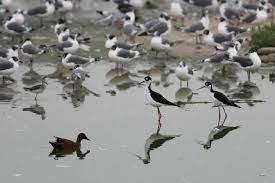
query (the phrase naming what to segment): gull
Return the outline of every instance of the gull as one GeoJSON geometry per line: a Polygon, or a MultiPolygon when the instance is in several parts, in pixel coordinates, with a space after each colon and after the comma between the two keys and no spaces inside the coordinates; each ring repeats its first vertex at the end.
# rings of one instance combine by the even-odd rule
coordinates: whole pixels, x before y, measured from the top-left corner
{"type": "Polygon", "coordinates": [[[207,8],[210,7],[214,8],[218,7],[219,3],[217,3],[221,0],[184,0],[182,1],[186,2],[190,4],[194,4],[193,5],[203,8],[207,8]]]}
{"type": "Polygon", "coordinates": [[[73,68],[77,65],[80,65],[82,67],[86,67],[92,63],[94,63],[100,60],[100,58],[96,57],[94,58],[90,56],[88,57],[84,57],[76,55],[73,55],[69,53],[64,53],[62,57],[62,65],[66,68],[73,68]]]}
{"type": "Polygon", "coordinates": [[[23,13],[23,10],[19,9],[18,9],[11,15],[12,17],[13,18],[14,18],[16,22],[22,25],[22,23],[23,25],[25,21],[25,17],[23,13]]]}
{"type": "Polygon", "coordinates": [[[15,45],[10,48],[0,48],[0,59],[3,60],[8,60],[12,57],[17,57],[18,59],[18,53],[19,47],[16,45],[15,45]]]}
{"type": "Polygon", "coordinates": [[[18,35],[22,35],[22,34],[31,32],[33,29],[29,27],[27,27],[24,25],[19,24],[16,20],[16,19],[12,17],[8,17],[7,21],[4,24],[4,28],[9,34],[18,35]]]}
{"type": "Polygon", "coordinates": [[[192,69],[186,65],[186,63],[182,61],[178,64],[178,65],[175,71],[176,78],[177,77],[180,81],[180,86],[182,86],[182,81],[186,81],[187,83],[187,88],[188,86],[188,81],[192,78],[194,73],[192,69]]]}
{"type": "Polygon", "coordinates": [[[251,12],[246,16],[242,19],[242,22],[255,25],[260,26],[262,24],[267,20],[268,16],[267,12],[266,11],[263,7],[259,7],[256,12],[251,12]]]}
{"type": "Polygon", "coordinates": [[[135,42],[135,38],[139,32],[139,28],[134,25],[130,16],[126,15],[124,19],[124,22],[122,30],[121,30],[123,35],[125,38],[125,40],[133,43],[135,42]]]}
{"type": "Polygon", "coordinates": [[[66,21],[63,19],[58,19],[58,20],[55,26],[54,27],[54,31],[57,36],[60,34],[62,28],[66,27],[66,21]]]}
{"type": "Polygon", "coordinates": [[[3,76],[2,80],[3,78],[3,83],[5,82],[5,78],[7,78],[4,76],[10,76],[12,74],[16,71],[18,70],[19,66],[18,62],[23,62],[21,61],[16,57],[11,57],[10,59],[6,60],[4,60],[0,61],[0,75],[2,75],[3,76]]]}
{"type": "Polygon", "coordinates": [[[248,31],[248,29],[242,27],[230,25],[227,24],[229,23],[227,23],[225,18],[221,17],[220,20],[219,24],[218,25],[218,32],[222,34],[233,34],[235,35],[243,33],[248,31]]]}
{"type": "Polygon", "coordinates": [[[77,39],[78,34],[74,36],[69,36],[68,40],[60,43],[54,44],[56,45],[52,45],[49,47],[52,47],[62,52],[69,53],[75,53],[80,47],[79,43],[77,39]]]}
{"type": "Polygon", "coordinates": [[[203,41],[207,44],[211,46],[218,46],[224,42],[231,41],[233,39],[233,35],[232,34],[228,35],[226,35],[218,33],[213,34],[212,32],[208,30],[204,30],[203,35],[203,41]]]}
{"type": "Polygon", "coordinates": [[[225,18],[226,20],[230,20],[239,19],[240,17],[240,15],[241,11],[230,6],[229,5],[226,1],[227,0],[221,0],[221,4],[219,9],[221,17],[225,18]]]}
{"type": "Polygon", "coordinates": [[[174,42],[170,42],[169,40],[162,37],[159,32],[155,32],[154,35],[151,40],[150,45],[152,50],[156,52],[156,58],[159,52],[164,52],[167,56],[168,58],[169,53],[174,45],[176,43],[174,42]]]}
{"type": "Polygon", "coordinates": [[[105,37],[106,39],[105,44],[105,48],[109,49],[114,45],[115,45],[120,48],[128,50],[136,49],[137,48],[141,45],[142,45],[141,43],[131,44],[124,43],[122,42],[118,42],[117,37],[115,35],[111,34],[107,34],[105,37]]]}

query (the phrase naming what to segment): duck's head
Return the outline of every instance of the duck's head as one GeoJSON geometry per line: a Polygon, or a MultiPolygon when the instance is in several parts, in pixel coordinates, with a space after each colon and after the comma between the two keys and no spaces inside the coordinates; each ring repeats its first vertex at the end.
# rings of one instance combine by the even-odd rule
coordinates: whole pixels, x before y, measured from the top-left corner
{"type": "Polygon", "coordinates": [[[82,140],[86,140],[90,141],[90,140],[84,133],[80,133],[77,137],[77,142],[79,142],[79,144],[82,140]]]}

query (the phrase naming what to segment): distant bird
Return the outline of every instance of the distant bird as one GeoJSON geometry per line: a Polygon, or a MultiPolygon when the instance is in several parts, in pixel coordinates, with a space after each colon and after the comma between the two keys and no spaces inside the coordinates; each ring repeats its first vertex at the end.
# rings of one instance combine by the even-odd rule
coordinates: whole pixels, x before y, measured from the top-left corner
{"type": "Polygon", "coordinates": [[[203,33],[203,42],[204,42],[209,45],[212,46],[220,46],[222,43],[227,42],[232,40],[234,36],[230,34],[231,35],[226,35],[218,33],[213,34],[213,33],[208,30],[204,30],[203,33]]]}
{"type": "Polygon", "coordinates": [[[241,127],[239,126],[229,126],[219,125],[215,127],[211,130],[211,131],[208,136],[207,142],[205,143],[201,142],[197,142],[202,145],[203,145],[203,148],[206,149],[210,149],[212,145],[213,142],[220,139],[224,137],[229,133],[232,131],[237,129],[241,127]]]}
{"type": "Polygon", "coordinates": [[[79,50],[80,46],[78,41],[77,39],[78,35],[77,34],[74,36],[70,35],[68,38],[68,40],[63,42],[52,45],[50,47],[57,49],[59,51],[66,53],[74,53],[79,50]]]}
{"type": "Polygon", "coordinates": [[[236,104],[225,96],[224,94],[218,91],[214,90],[211,82],[205,82],[205,85],[202,87],[198,89],[201,89],[206,87],[210,90],[212,99],[213,99],[214,106],[218,107],[219,115],[219,123],[220,121],[221,116],[220,112],[220,108],[221,106],[223,110],[225,115],[224,121],[226,121],[227,117],[227,114],[225,110],[224,105],[229,106],[240,108],[241,108],[240,106],[236,104]]]}
{"type": "Polygon", "coordinates": [[[54,27],[54,31],[57,36],[61,33],[61,29],[63,29],[66,25],[66,21],[63,19],[58,19],[58,20],[54,27]]]}
{"type": "Polygon", "coordinates": [[[45,77],[42,77],[41,82],[41,84],[35,85],[31,87],[24,87],[25,92],[26,91],[30,91],[30,92],[35,94],[35,100],[37,100],[37,98],[38,94],[39,94],[43,93],[46,88],[46,86],[48,83],[46,81],[47,76],[43,76],[45,77]]]}
{"type": "Polygon", "coordinates": [[[62,59],[62,65],[66,68],[73,68],[77,65],[80,65],[82,67],[86,67],[92,63],[94,63],[100,60],[100,58],[96,57],[86,57],[75,55],[73,55],[69,53],[64,53],[62,59]]]}
{"type": "Polygon", "coordinates": [[[30,16],[33,16],[40,17],[40,25],[42,28],[43,24],[43,19],[41,18],[46,17],[47,17],[51,15],[55,12],[55,5],[53,1],[51,0],[46,0],[44,4],[38,6],[25,11],[24,13],[30,16]]]}
{"type": "Polygon", "coordinates": [[[15,35],[21,35],[22,37],[22,34],[31,32],[33,29],[31,27],[27,27],[24,25],[18,23],[15,18],[11,17],[8,17],[8,18],[4,24],[4,28],[7,32],[7,33],[15,35]]]}
{"type": "Polygon", "coordinates": [[[238,20],[240,19],[241,11],[239,9],[235,9],[234,7],[229,5],[226,0],[221,0],[221,4],[219,9],[221,17],[225,18],[227,20],[238,20]]]}
{"type": "Polygon", "coordinates": [[[187,88],[188,86],[188,81],[192,78],[194,73],[192,69],[187,66],[185,62],[181,61],[177,67],[175,71],[176,78],[177,77],[180,81],[180,86],[182,85],[182,81],[186,81],[187,83],[187,88]]]}
{"type": "Polygon", "coordinates": [[[237,56],[232,58],[232,61],[236,63],[243,69],[247,71],[248,77],[249,82],[250,80],[250,75],[251,71],[258,69],[261,65],[262,62],[258,54],[257,53],[257,49],[253,47],[249,50],[249,52],[248,56],[237,56]]]}
{"type": "Polygon", "coordinates": [[[74,67],[71,75],[70,78],[74,83],[80,83],[80,84],[87,78],[85,77],[89,78],[90,77],[87,71],[86,71],[79,65],[75,65],[75,67],[74,67]]]}
{"type": "Polygon", "coordinates": [[[256,12],[251,12],[246,16],[242,18],[242,22],[258,26],[262,25],[267,19],[268,17],[268,15],[266,11],[263,7],[259,7],[256,12]]]}
{"type": "Polygon", "coordinates": [[[15,45],[10,48],[0,48],[0,60],[8,60],[12,57],[17,57],[18,59],[18,53],[19,47],[16,45],[15,45]]]}
{"type": "Polygon", "coordinates": [[[139,32],[139,28],[134,25],[132,21],[130,16],[126,15],[124,19],[124,22],[122,30],[121,30],[124,37],[126,41],[128,41],[132,43],[135,43],[135,38],[138,34],[139,32]]]}
{"type": "Polygon", "coordinates": [[[219,5],[218,1],[219,3],[219,0],[183,0],[183,1],[201,8],[207,8],[209,7],[214,8],[218,6],[219,5]]]}
{"type": "Polygon", "coordinates": [[[81,145],[81,141],[83,140],[87,140],[90,141],[90,140],[84,133],[80,133],[77,137],[76,142],[66,139],[54,136],[56,139],[57,140],[53,142],[49,142],[53,147],[54,149],[58,150],[71,149],[75,150],[80,149],[81,145]]]}
{"type": "Polygon", "coordinates": [[[19,58],[12,56],[14,57],[12,57],[8,60],[4,60],[0,61],[0,75],[4,76],[3,77],[2,80],[3,78],[3,84],[5,81],[5,76],[9,76],[18,70],[19,66],[18,62],[23,62],[18,59],[19,58]]]}
{"type": "Polygon", "coordinates": [[[242,27],[230,25],[227,23],[225,18],[221,17],[220,20],[219,24],[218,25],[218,29],[219,33],[229,35],[229,34],[233,34],[235,35],[243,33],[248,31],[248,29],[242,27]]]}
{"type": "Polygon", "coordinates": [[[183,24],[184,23],[185,13],[179,1],[181,0],[173,0],[170,5],[170,14],[174,19],[175,20],[177,21],[175,22],[179,21],[183,24]]]}
{"type": "Polygon", "coordinates": [[[108,34],[104,37],[106,38],[105,44],[105,48],[109,49],[114,45],[115,45],[119,48],[126,49],[126,50],[130,50],[135,49],[142,45],[142,43],[130,44],[125,43],[121,42],[119,42],[116,36],[112,34],[108,34]]]}
{"type": "Polygon", "coordinates": [[[145,83],[147,84],[145,92],[146,94],[146,104],[150,105],[157,108],[158,114],[158,128],[161,128],[161,121],[160,121],[162,116],[160,111],[160,107],[163,106],[173,106],[180,107],[180,106],[174,103],[169,101],[164,97],[160,94],[156,92],[151,89],[152,79],[150,76],[146,76],[144,79],[144,81],[140,82],[138,85],[145,83]]]}
{"type": "Polygon", "coordinates": [[[189,33],[195,33],[196,43],[196,44],[201,43],[201,38],[199,37],[201,37],[204,30],[208,30],[209,28],[209,21],[208,12],[206,11],[207,12],[203,12],[202,16],[199,22],[193,24],[189,27],[184,30],[184,32],[189,33]]]}
{"type": "Polygon", "coordinates": [[[64,13],[66,13],[73,10],[74,5],[72,0],[55,0],[55,9],[59,12],[63,13],[65,17],[66,14],[64,13]]]}
{"type": "Polygon", "coordinates": [[[19,9],[17,9],[17,11],[16,9],[12,15],[11,14],[12,18],[14,18],[16,22],[22,25],[22,23],[23,25],[25,21],[25,17],[23,13],[24,13],[23,10],[19,9]]]}
{"type": "Polygon", "coordinates": [[[115,62],[117,67],[119,67],[119,65],[122,65],[123,68],[123,64],[126,64],[135,59],[139,57],[140,55],[141,54],[137,51],[128,50],[120,48],[119,48],[115,45],[113,45],[109,51],[108,54],[108,56],[111,62],[115,62]]]}
{"type": "Polygon", "coordinates": [[[20,49],[21,49],[21,53],[25,56],[29,57],[30,59],[30,61],[31,65],[33,61],[33,57],[39,55],[46,53],[46,51],[47,50],[43,49],[47,47],[45,45],[41,45],[38,47],[34,45],[33,44],[29,38],[27,38],[22,45],[20,49]]]}
{"type": "Polygon", "coordinates": [[[167,39],[163,38],[160,34],[161,33],[155,32],[153,38],[152,36],[150,44],[152,51],[153,51],[157,52],[156,53],[156,58],[159,52],[161,52],[165,53],[168,58],[169,54],[169,53],[174,45],[174,42],[172,42],[167,39]]]}

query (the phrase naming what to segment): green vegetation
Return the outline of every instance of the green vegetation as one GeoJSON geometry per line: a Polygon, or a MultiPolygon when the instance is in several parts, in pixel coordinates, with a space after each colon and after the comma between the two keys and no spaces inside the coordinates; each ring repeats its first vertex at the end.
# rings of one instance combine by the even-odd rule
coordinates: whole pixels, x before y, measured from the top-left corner
{"type": "Polygon", "coordinates": [[[252,46],[259,48],[268,47],[275,47],[275,24],[270,24],[272,25],[267,25],[252,34],[252,38],[251,42],[252,46]]]}

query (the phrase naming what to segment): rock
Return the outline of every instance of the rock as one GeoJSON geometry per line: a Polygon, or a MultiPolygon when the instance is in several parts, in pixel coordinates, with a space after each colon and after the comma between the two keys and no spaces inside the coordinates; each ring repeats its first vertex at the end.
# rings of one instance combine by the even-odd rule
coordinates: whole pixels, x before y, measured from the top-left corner
{"type": "Polygon", "coordinates": [[[263,47],[265,48],[261,48],[257,50],[257,53],[260,55],[264,55],[275,54],[275,47],[263,47]]]}
{"type": "Polygon", "coordinates": [[[275,53],[271,53],[273,54],[264,55],[260,56],[263,63],[267,63],[274,62],[275,64],[275,53]]]}

